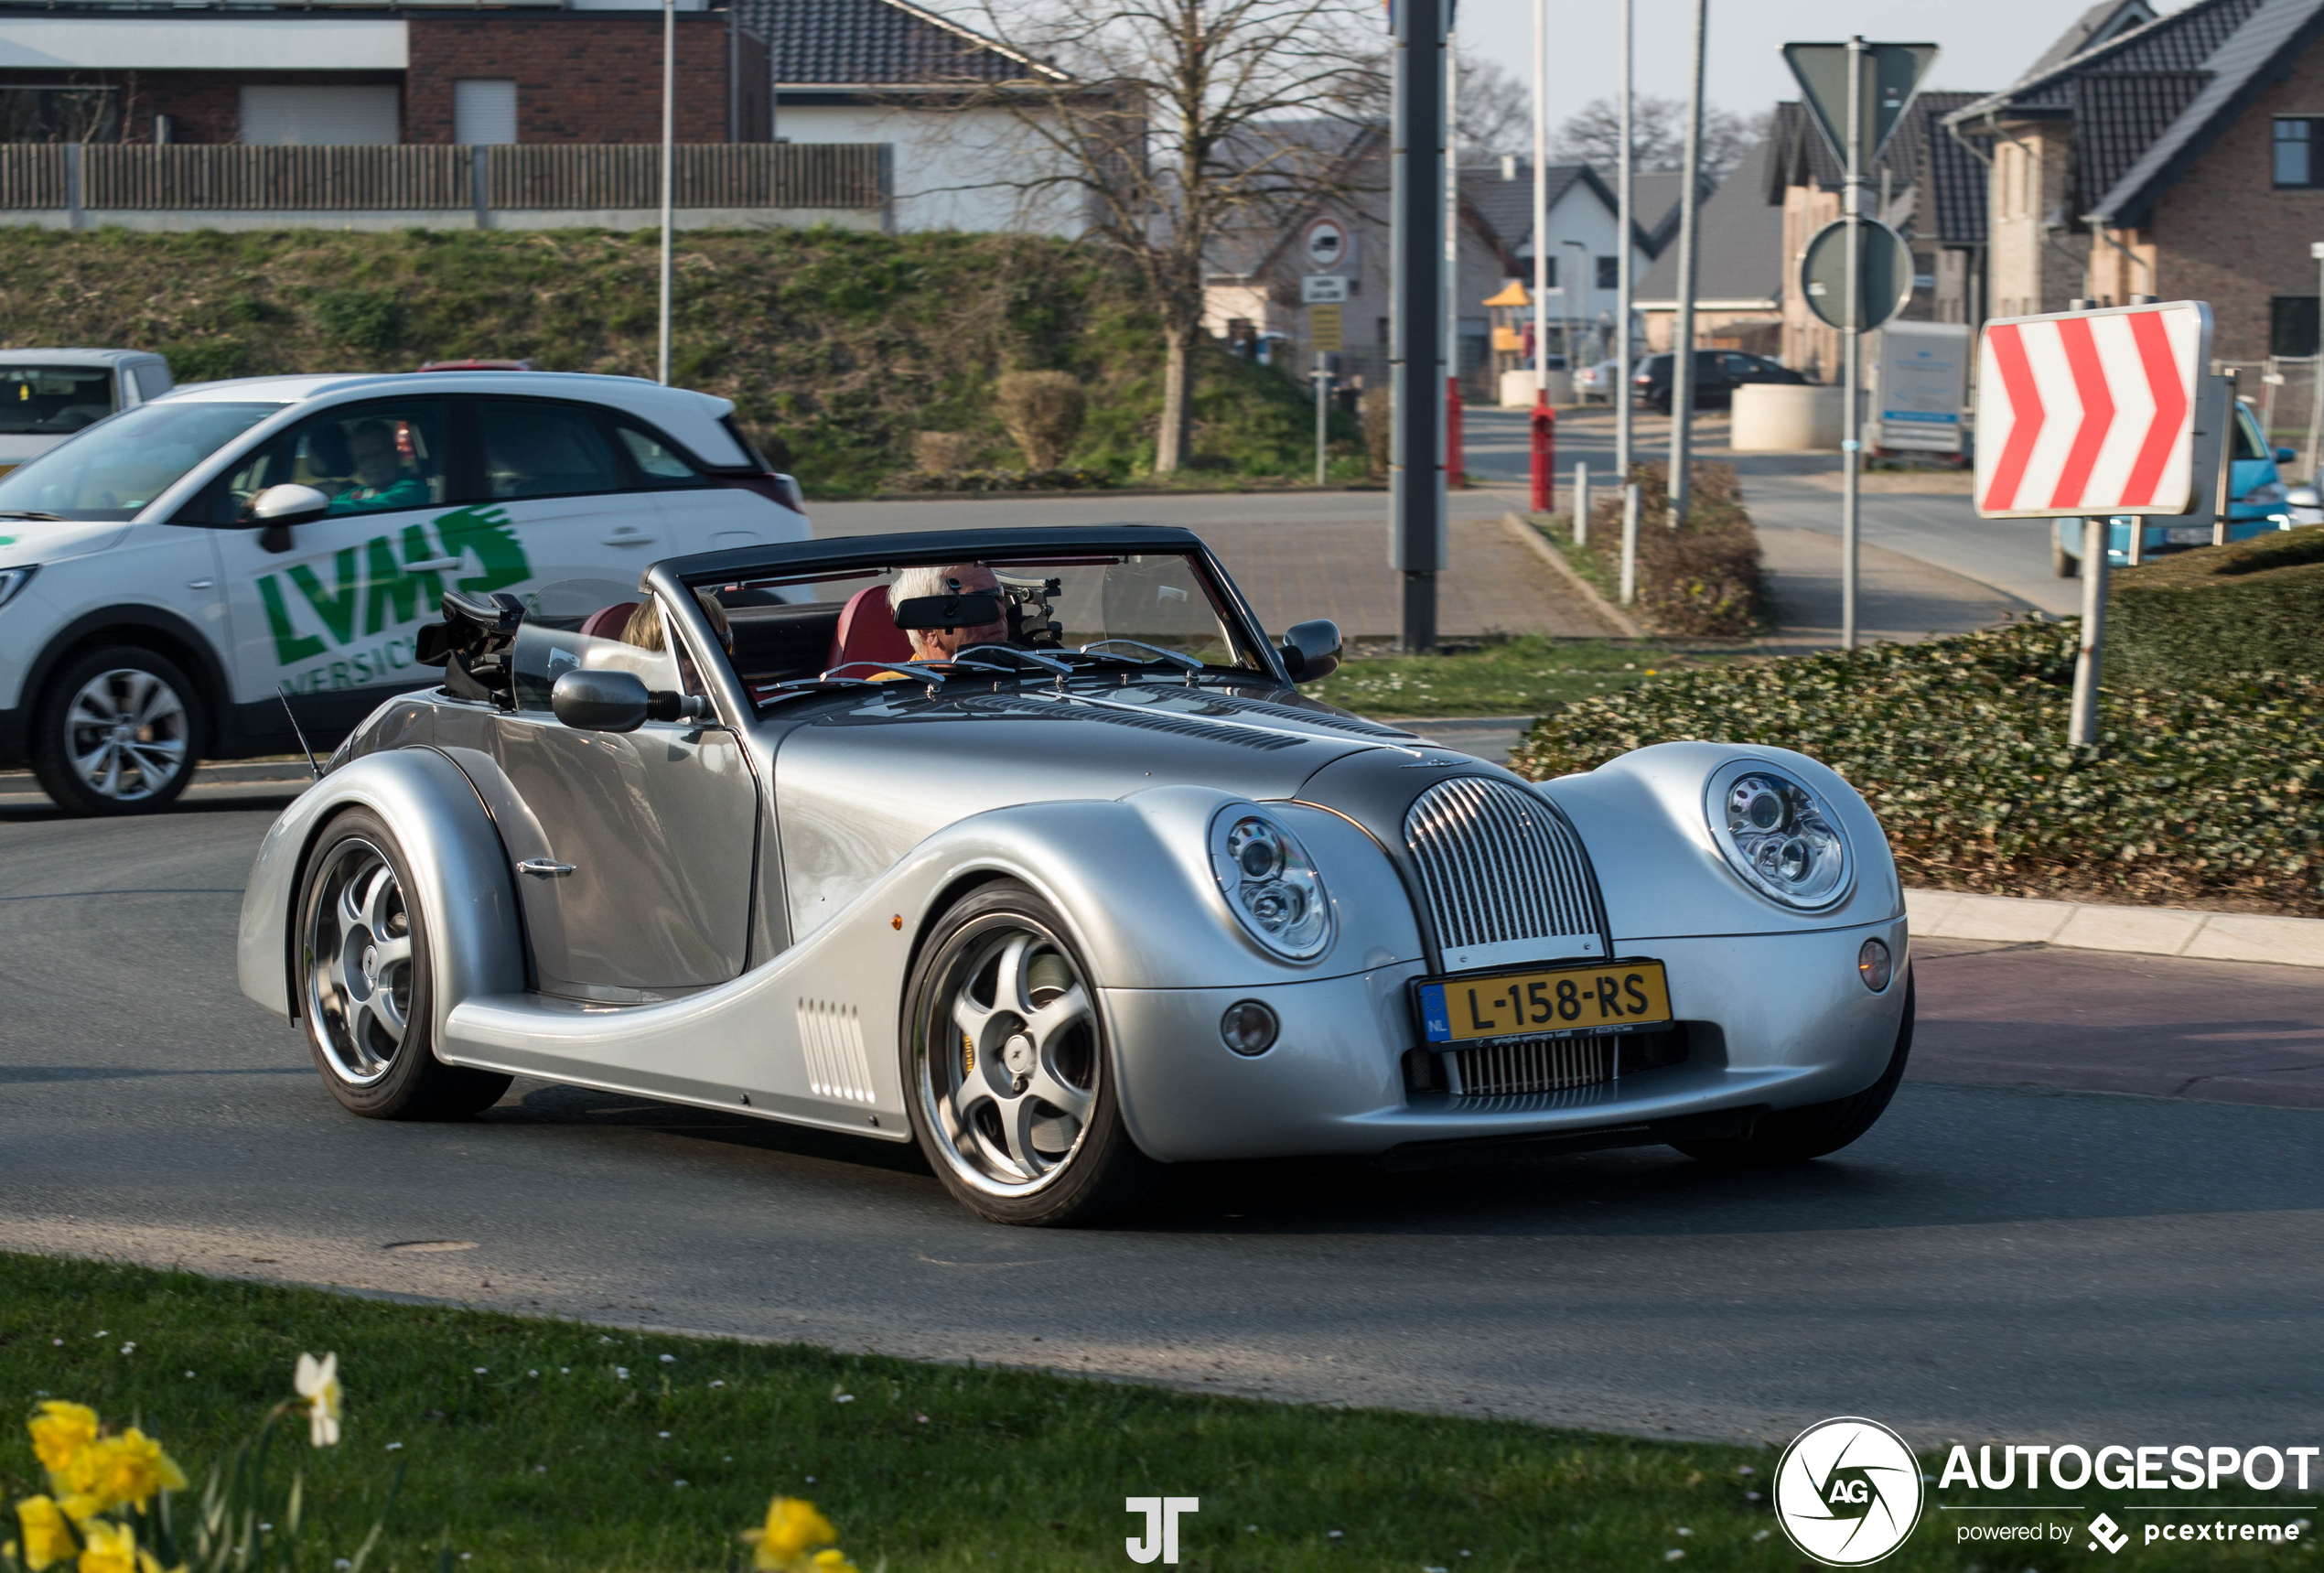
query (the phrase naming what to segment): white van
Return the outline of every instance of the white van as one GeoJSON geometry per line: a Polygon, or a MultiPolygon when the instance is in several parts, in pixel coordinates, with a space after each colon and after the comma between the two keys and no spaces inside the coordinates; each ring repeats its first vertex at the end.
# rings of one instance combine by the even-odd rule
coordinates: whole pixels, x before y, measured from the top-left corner
{"type": "Polygon", "coordinates": [[[199,760],[294,750],[285,695],[311,742],[327,747],[388,695],[440,680],[414,660],[414,636],[449,587],[481,595],[581,577],[630,581],[652,560],[691,553],[802,539],[811,533],[797,486],[752,450],[723,399],[628,378],[534,372],[253,378],[190,385],[95,424],[0,479],[0,767],[28,760],[45,792],[81,814],[146,812],[175,799],[199,760]]]}
{"type": "Polygon", "coordinates": [[[0,349],[0,475],[51,448],[81,429],[114,413],[160,396],[173,386],[167,360],[150,352],[113,349],[0,349]]]}

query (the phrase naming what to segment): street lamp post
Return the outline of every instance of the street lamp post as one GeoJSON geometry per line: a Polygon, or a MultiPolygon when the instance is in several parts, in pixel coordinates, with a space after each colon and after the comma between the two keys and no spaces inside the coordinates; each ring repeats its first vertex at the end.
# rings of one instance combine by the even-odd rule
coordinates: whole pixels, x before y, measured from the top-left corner
{"type": "Polygon", "coordinates": [[[661,213],[658,361],[657,381],[665,386],[670,382],[672,350],[672,303],[674,156],[674,0],[662,0],[663,21],[662,123],[661,169],[661,213]]]}

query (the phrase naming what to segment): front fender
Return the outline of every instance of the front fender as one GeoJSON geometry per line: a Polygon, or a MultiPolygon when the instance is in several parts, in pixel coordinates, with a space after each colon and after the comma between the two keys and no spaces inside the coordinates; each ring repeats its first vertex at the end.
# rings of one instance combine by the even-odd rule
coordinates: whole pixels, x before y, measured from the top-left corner
{"type": "Polygon", "coordinates": [[[1624,754],[1592,771],[1539,782],[1539,789],[1564,809],[1588,848],[1598,874],[1616,949],[1625,941],[1668,937],[1786,932],[1849,927],[1889,921],[1903,915],[1902,893],[1885,832],[1861,795],[1838,773],[1805,754],[1776,747],[1691,741],[1654,745],[1624,754]],[[1820,912],[1795,912],[1757,893],[1729,867],[1713,838],[1703,800],[1710,778],[1720,767],[1738,760],[1761,760],[1792,773],[1831,805],[1848,840],[1856,872],[1847,899],[1820,912]]]}
{"type": "Polygon", "coordinates": [[[434,991],[434,1042],[442,1043],[445,1020],[457,1002],[477,995],[522,993],[527,985],[519,910],[507,858],[495,827],[467,778],[449,759],[431,749],[409,748],[369,755],[341,766],[295,801],[270,827],[254,861],[242,902],[237,942],[238,979],[245,995],[283,1020],[295,1020],[298,1008],[296,903],[309,856],[328,822],[342,810],[358,806],[376,813],[402,844],[413,889],[408,893],[425,915],[434,991]]]}

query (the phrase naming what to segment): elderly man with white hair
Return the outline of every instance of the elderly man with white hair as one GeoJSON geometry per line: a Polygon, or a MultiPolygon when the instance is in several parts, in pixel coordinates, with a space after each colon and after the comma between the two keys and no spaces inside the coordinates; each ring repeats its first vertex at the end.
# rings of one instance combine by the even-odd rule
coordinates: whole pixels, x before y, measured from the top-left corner
{"type": "MultiPolygon", "coordinates": [[[[947,596],[955,593],[988,593],[1000,598],[1003,587],[993,570],[981,561],[938,566],[914,566],[902,570],[888,591],[891,609],[909,599],[947,596]]],[[[1001,644],[1008,642],[1006,620],[978,626],[907,630],[912,642],[912,659],[919,661],[948,661],[961,650],[982,644],[1001,644]]]]}

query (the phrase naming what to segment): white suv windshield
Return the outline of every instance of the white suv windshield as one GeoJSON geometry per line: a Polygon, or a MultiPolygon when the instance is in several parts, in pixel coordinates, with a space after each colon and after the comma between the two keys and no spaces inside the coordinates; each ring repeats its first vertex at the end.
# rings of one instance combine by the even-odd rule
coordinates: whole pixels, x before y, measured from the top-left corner
{"type": "Polygon", "coordinates": [[[112,413],[115,406],[112,371],[102,366],[16,366],[0,367],[0,434],[65,435],[76,432],[112,413]]]}
{"type": "Polygon", "coordinates": [[[97,521],[131,519],[195,466],[283,406],[273,403],[167,402],[140,406],[95,426],[0,479],[0,516],[30,514],[97,521]]]}

